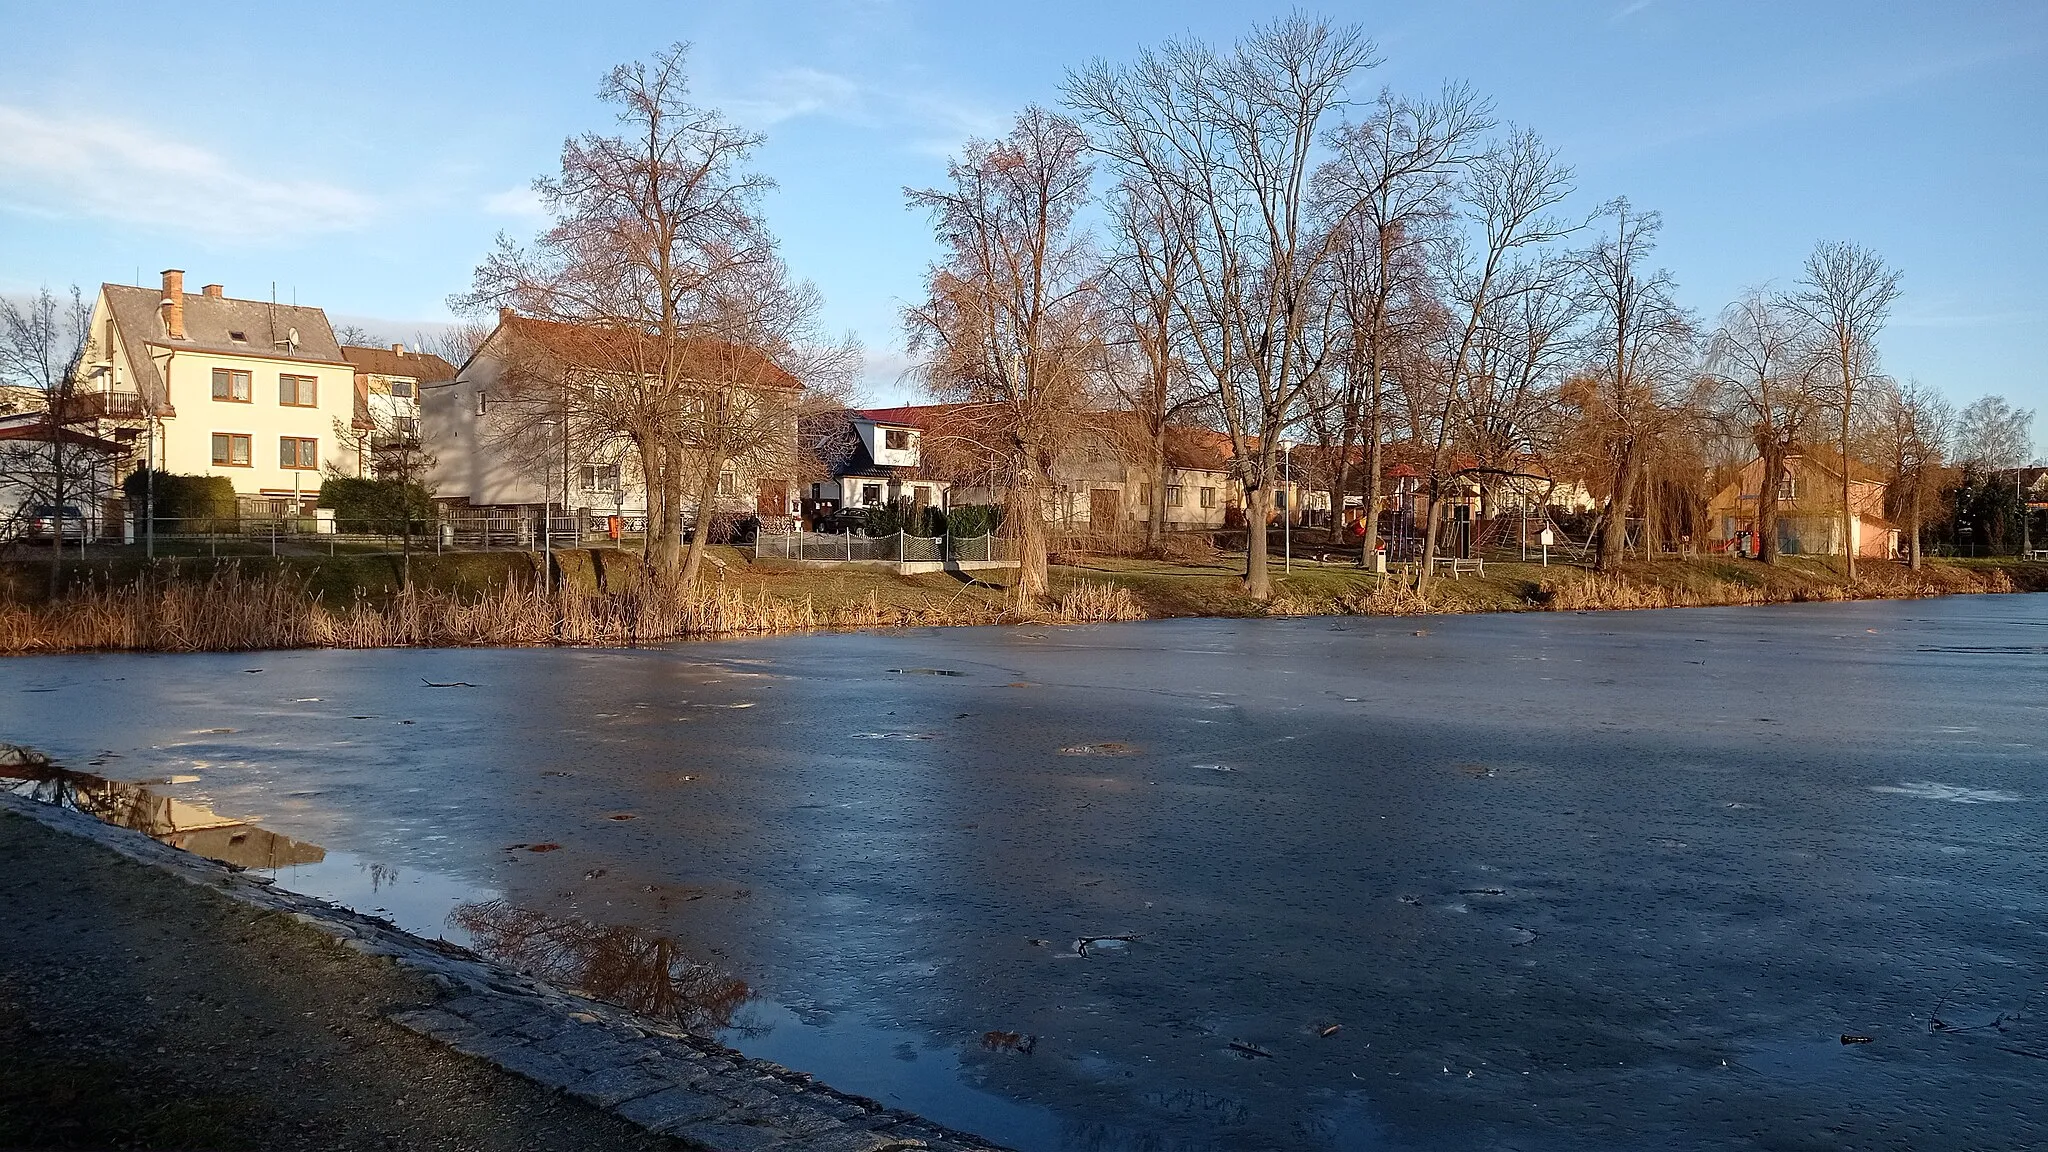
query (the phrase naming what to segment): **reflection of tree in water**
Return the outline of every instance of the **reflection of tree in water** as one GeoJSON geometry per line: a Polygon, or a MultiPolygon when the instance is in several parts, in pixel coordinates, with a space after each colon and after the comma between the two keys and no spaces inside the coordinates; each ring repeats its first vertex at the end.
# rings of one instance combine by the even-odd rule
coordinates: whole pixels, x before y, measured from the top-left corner
{"type": "Polygon", "coordinates": [[[554,916],[497,900],[457,905],[449,919],[470,934],[477,952],[549,981],[653,1017],[671,1020],[690,1031],[709,1032],[729,1027],[737,1010],[753,996],[747,983],[684,954],[673,939],[625,926],[607,926],[554,916]]]}
{"type": "Polygon", "coordinates": [[[132,829],[170,846],[241,867],[270,870],[322,861],[325,849],[237,820],[223,817],[202,805],[154,792],[143,783],[163,784],[163,780],[129,783],[60,768],[41,760],[0,766],[0,789],[44,803],[81,812],[112,825],[132,829]]]}

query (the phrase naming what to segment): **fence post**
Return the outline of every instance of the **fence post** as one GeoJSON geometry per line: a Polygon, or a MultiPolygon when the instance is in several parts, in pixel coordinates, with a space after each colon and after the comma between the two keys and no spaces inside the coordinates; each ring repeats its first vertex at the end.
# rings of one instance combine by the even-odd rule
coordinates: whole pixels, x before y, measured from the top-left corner
{"type": "Polygon", "coordinates": [[[277,554],[277,520],[273,517],[270,522],[270,553],[274,558],[277,554]]]}
{"type": "Polygon", "coordinates": [[[845,532],[846,546],[846,557],[848,561],[852,561],[852,531],[845,532]]]}

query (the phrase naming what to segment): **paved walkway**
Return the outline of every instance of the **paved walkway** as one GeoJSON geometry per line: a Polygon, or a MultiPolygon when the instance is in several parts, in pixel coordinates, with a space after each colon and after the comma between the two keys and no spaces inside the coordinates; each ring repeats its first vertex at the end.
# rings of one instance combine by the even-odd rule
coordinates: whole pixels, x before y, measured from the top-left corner
{"type": "Polygon", "coordinates": [[[371,918],[324,904],[78,814],[0,794],[0,1147],[627,1149],[695,1146],[734,1152],[890,1152],[904,1149],[979,1152],[989,1145],[633,1014],[568,994],[441,944],[431,944],[371,918]]]}

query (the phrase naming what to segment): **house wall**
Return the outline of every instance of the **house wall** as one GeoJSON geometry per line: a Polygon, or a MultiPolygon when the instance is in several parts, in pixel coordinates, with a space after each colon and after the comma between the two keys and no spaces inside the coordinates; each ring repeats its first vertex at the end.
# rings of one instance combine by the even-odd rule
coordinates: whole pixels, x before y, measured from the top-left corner
{"type": "Polygon", "coordinates": [[[329,465],[353,476],[357,469],[356,455],[344,438],[353,415],[354,371],[348,364],[323,364],[179,349],[157,359],[165,375],[168,401],[177,415],[162,417],[156,457],[158,468],[179,474],[229,477],[239,495],[317,494],[329,465]],[[212,397],[212,372],[215,367],[251,373],[249,402],[217,400],[212,397]],[[250,436],[250,463],[246,466],[214,464],[211,437],[218,432],[250,436]],[[284,374],[316,377],[316,406],[304,408],[279,404],[279,376],[284,374]],[[281,464],[280,439],[287,437],[315,439],[318,465],[311,468],[287,468],[281,464]]]}
{"type": "Polygon", "coordinates": [[[880,467],[916,467],[920,464],[921,434],[918,430],[895,426],[880,425],[871,421],[856,419],[853,424],[871,458],[880,467]],[[909,448],[892,450],[885,448],[888,430],[905,431],[909,436],[909,448]]]}

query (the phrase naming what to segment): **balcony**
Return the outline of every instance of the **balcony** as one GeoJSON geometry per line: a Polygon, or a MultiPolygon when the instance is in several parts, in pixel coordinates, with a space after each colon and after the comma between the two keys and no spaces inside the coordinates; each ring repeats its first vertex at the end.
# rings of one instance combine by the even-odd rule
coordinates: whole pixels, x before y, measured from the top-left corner
{"type": "Polygon", "coordinates": [[[142,419],[145,415],[143,398],[136,392],[105,391],[101,392],[79,392],[66,399],[62,406],[61,419],[66,423],[95,419],[142,419]]]}

